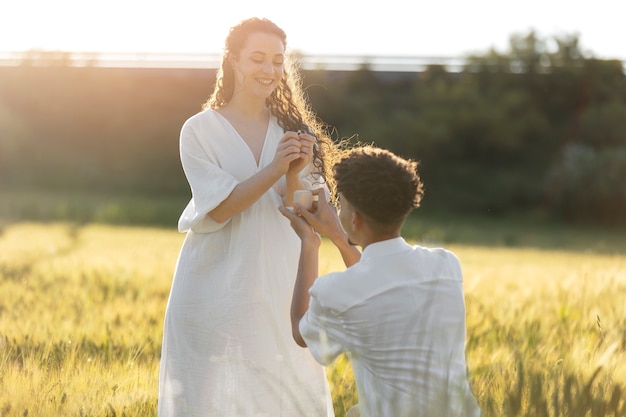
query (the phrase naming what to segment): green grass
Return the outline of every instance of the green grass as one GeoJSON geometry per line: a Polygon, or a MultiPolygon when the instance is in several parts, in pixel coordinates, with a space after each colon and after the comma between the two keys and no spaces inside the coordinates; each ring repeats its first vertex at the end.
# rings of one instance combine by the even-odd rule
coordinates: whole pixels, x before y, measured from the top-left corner
{"type": "Polygon", "coordinates": [[[188,201],[189,197],[185,195],[177,196],[166,196],[135,194],[73,192],[67,191],[43,190],[1,190],[0,195],[0,224],[12,223],[21,221],[58,222],[68,222],[80,224],[94,223],[124,225],[138,225],[164,227],[171,227],[176,224],[178,218],[188,201]]]}
{"type": "MultiPolygon", "coordinates": [[[[422,215],[417,211],[406,226],[409,240],[430,245],[445,245],[460,257],[464,271],[467,313],[467,353],[471,385],[486,416],[626,416],[626,332],[626,311],[623,300],[626,293],[626,238],[621,232],[521,221],[422,215]]],[[[155,414],[162,321],[175,261],[184,236],[170,227],[143,227],[87,221],[67,222],[28,222],[5,218],[0,232],[0,416],[146,416],[155,414]]],[[[343,357],[327,370],[336,412],[340,416],[357,401],[350,366],[343,357]]],[[[338,252],[324,241],[321,271],[343,269],[338,252]]],[[[33,197],[32,203],[54,202],[33,197]]]]}
{"type": "MultiPolygon", "coordinates": [[[[626,230],[603,229],[589,226],[563,224],[545,219],[537,215],[521,215],[505,217],[485,215],[461,216],[457,213],[418,209],[411,214],[402,233],[410,239],[433,245],[464,244],[478,246],[529,247],[612,253],[626,253],[626,230]]],[[[103,224],[129,226],[149,226],[170,229],[175,228],[179,216],[190,198],[185,189],[177,196],[146,195],[139,193],[131,194],[44,190],[0,190],[0,225],[26,221],[49,222],[66,222],[76,224],[103,224]]]]}

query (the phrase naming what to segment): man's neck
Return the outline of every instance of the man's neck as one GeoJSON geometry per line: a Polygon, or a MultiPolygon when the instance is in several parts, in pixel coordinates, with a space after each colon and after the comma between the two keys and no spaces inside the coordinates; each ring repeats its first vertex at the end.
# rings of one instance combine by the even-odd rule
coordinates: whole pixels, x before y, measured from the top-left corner
{"type": "Polygon", "coordinates": [[[374,234],[370,236],[365,236],[360,240],[359,245],[364,250],[368,246],[372,244],[392,239],[396,238],[401,236],[399,232],[398,233],[382,234],[374,234]]]}

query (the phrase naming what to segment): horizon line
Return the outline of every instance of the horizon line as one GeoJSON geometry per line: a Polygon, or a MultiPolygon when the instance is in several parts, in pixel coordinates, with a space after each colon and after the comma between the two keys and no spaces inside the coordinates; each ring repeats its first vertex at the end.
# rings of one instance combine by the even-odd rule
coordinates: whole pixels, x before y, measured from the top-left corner
{"type": "MultiPolygon", "coordinates": [[[[56,61],[65,61],[68,65],[75,66],[115,67],[126,68],[200,69],[211,69],[220,68],[222,52],[209,52],[205,53],[195,52],[187,53],[173,52],[96,52],[32,49],[24,51],[0,51],[0,66],[18,66],[29,60],[37,62],[56,61]]],[[[456,67],[462,66],[468,57],[438,56],[396,55],[364,54],[309,54],[295,51],[290,54],[296,58],[301,68],[309,69],[353,70],[365,66],[375,70],[396,70],[413,71],[424,68],[429,65],[440,65],[456,67]]]]}
{"type": "MultiPolygon", "coordinates": [[[[31,49],[22,51],[0,51],[0,66],[19,66],[30,60],[36,63],[59,62],[76,67],[134,68],[189,69],[215,69],[220,67],[222,52],[208,52],[204,53],[196,52],[185,53],[179,52],[101,52],[31,49]]],[[[289,53],[296,58],[300,67],[306,70],[354,70],[365,67],[375,71],[421,71],[432,65],[440,65],[453,72],[459,72],[471,57],[481,55],[473,54],[468,54],[460,56],[451,56],[380,54],[341,54],[337,53],[315,54],[293,51],[289,53]]],[[[618,59],[601,58],[583,55],[582,59],[596,59],[621,61],[626,72],[626,60],[618,59]]]]}

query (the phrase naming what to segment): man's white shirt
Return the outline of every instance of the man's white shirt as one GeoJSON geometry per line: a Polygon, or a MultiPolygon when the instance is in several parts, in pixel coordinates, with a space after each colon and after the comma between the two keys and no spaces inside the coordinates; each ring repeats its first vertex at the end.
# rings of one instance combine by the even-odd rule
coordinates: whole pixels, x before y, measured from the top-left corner
{"type": "Polygon", "coordinates": [[[301,333],[316,361],[329,366],[342,352],[349,355],[357,387],[361,417],[388,416],[400,417],[407,416],[479,416],[480,412],[467,381],[465,354],[465,308],[461,267],[456,256],[448,250],[409,245],[400,237],[368,245],[364,250],[360,261],[344,271],[332,273],[319,277],[311,288],[309,309],[298,325],[301,333]]]}

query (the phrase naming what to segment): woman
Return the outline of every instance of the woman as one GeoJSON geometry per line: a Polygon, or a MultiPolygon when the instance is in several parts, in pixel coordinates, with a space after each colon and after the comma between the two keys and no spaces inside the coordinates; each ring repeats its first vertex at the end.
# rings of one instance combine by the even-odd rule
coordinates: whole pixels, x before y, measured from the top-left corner
{"type": "Polygon", "coordinates": [[[335,147],[304,99],[297,71],[288,67],[285,33],[268,19],[250,18],[230,29],[214,91],[201,112],[188,119],[181,128],[180,145],[181,160],[193,196],[179,219],[179,230],[187,233],[177,263],[165,317],[160,373],[158,411],[160,417],[219,416],[286,416],[334,416],[324,370],[305,349],[298,347],[292,339],[289,310],[299,255],[299,239],[276,207],[292,205],[294,190],[324,187],[331,191],[333,186],[328,181],[335,147]]]}

